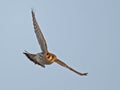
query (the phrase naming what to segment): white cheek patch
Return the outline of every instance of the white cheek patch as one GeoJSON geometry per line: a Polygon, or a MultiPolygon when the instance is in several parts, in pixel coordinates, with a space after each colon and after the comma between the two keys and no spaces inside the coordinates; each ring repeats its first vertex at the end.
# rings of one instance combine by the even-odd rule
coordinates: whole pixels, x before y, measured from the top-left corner
{"type": "Polygon", "coordinates": [[[53,59],[51,55],[48,59],[48,60],[52,60],[53,59]]]}

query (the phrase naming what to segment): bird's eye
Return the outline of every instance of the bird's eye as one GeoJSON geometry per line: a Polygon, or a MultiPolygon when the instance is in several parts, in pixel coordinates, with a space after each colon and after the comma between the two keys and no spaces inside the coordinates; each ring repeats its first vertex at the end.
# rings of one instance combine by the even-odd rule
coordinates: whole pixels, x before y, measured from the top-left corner
{"type": "Polygon", "coordinates": [[[49,58],[50,56],[49,52],[48,54],[47,52],[46,57],[49,58]]]}
{"type": "Polygon", "coordinates": [[[49,53],[45,54],[48,55],[49,55],[49,53]]]}

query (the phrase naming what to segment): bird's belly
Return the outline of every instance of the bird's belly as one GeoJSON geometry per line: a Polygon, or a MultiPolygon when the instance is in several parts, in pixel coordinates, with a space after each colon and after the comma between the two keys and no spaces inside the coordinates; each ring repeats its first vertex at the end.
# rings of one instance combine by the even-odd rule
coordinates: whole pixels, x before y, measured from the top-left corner
{"type": "Polygon", "coordinates": [[[43,65],[53,64],[48,60],[42,55],[36,55],[36,57],[35,57],[37,62],[43,65]]]}

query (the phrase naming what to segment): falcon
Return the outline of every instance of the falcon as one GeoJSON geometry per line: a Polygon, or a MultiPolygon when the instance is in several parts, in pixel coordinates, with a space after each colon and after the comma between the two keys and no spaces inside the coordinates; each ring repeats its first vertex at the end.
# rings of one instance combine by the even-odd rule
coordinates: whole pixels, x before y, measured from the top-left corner
{"type": "Polygon", "coordinates": [[[36,35],[36,37],[40,46],[40,47],[42,51],[42,52],[36,54],[32,54],[26,51],[22,53],[26,55],[25,56],[29,59],[34,63],[39,65],[44,68],[45,68],[45,65],[49,65],[53,63],[54,62],[55,62],[60,65],[72,71],[81,76],[85,76],[89,73],[83,73],[79,72],[72,68],[62,61],[58,59],[56,55],[52,53],[49,52],[47,46],[47,44],[42,32],[41,31],[41,30],[37,22],[34,11],[33,10],[31,11],[32,15],[33,23],[34,27],[34,31],[36,35]]]}

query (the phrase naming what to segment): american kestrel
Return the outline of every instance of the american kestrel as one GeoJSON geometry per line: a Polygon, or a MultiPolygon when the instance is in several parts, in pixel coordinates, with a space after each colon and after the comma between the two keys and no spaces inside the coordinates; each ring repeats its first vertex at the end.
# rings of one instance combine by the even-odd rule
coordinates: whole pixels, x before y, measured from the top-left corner
{"type": "Polygon", "coordinates": [[[49,65],[53,63],[54,62],[55,62],[60,65],[76,73],[81,76],[85,76],[89,73],[81,73],[75,70],[63,62],[57,58],[57,56],[49,52],[47,48],[47,44],[45,39],[37,22],[34,11],[32,9],[31,14],[32,12],[32,17],[33,21],[34,29],[38,42],[42,51],[41,53],[33,54],[30,53],[26,51],[22,53],[24,54],[33,62],[36,64],[37,64],[45,68],[45,65],[49,65]]]}

